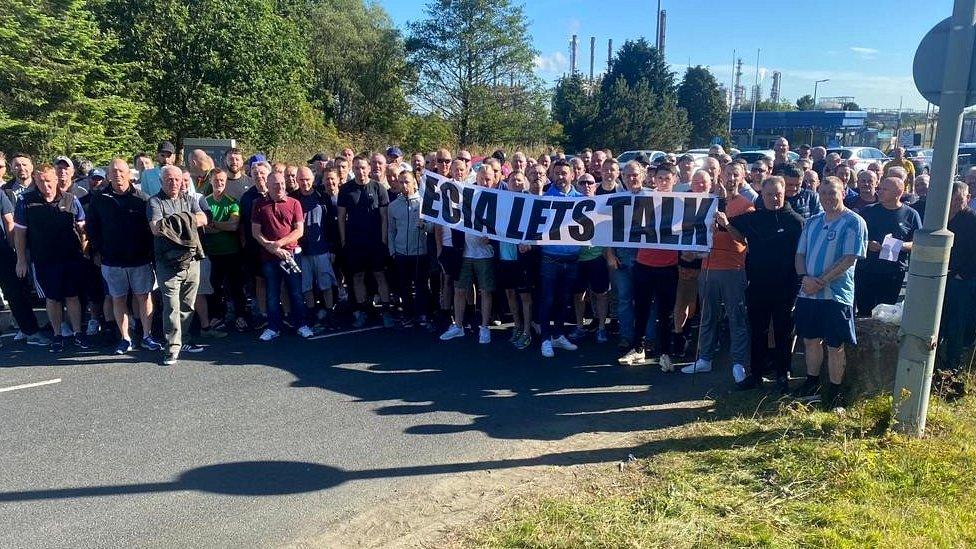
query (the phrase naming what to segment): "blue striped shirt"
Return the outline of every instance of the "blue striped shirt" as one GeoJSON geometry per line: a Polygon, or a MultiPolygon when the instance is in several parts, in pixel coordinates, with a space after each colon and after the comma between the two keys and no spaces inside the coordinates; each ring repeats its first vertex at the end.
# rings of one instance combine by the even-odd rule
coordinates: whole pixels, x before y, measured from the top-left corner
{"type": "MultiPolygon", "coordinates": [[[[853,211],[845,209],[837,219],[828,222],[825,212],[815,215],[806,222],[799,240],[797,253],[805,256],[805,265],[806,273],[811,276],[820,276],[844,256],[851,255],[861,258],[866,257],[867,247],[867,227],[863,219],[853,211]]],[[[847,305],[853,305],[854,293],[854,265],[828,284],[825,288],[812,295],[807,295],[800,291],[800,297],[834,300],[847,305]]]]}

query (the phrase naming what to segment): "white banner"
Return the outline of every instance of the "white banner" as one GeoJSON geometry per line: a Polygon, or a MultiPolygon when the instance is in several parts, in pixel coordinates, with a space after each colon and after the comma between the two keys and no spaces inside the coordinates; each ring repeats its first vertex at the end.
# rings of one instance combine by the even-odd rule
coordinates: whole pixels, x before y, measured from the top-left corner
{"type": "Polygon", "coordinates": [[[425,220],[450,228],[507,242],[546,245],[571,245],[648,248],[690,251],[709,251],[712,245],[712,226],[718,203],[718,197],[702,193],[644,191],[637,194],[625,192],[589,197],[540,196],[493,189],[457,182],[431,172],[425,172],[421,187],[422,198],[421,217],[425,220]]]}

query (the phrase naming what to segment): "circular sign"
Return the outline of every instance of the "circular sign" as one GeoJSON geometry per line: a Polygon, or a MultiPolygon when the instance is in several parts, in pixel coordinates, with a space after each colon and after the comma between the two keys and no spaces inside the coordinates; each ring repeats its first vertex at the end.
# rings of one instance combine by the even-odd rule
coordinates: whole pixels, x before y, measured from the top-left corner
{"type": "MultiPolygon", "coordinates": [[[[924,36],[916,52],[913,65],[913,75],[915,84],[920,93],[927,101],[936,105],[941,105],[941,94],[942,94],[951,19],[947,18],[936,25],[924,36]]],[[[968,90],[958,90],[961,92],[966,91],[965,106],[976,105],[976,54],[972,57],[969,75],[968,90]]]]}

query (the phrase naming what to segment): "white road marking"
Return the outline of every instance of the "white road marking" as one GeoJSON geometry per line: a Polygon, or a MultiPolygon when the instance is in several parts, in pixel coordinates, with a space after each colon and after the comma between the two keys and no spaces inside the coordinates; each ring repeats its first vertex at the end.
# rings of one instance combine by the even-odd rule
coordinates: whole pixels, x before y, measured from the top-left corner
{"type": "Polygon", "coordinates": [[[42,386],[60,383],[63,380],[60,378],[50,380],[32,383],[18,385],[4,388],[0,388],[0,393],[42,386]]]}
{"type": "Polygon", "coordinates": [[[10,333],[6,334],[0,335],[0,338],[10,338],[15,337],[16,333],[10,333]]]}
{"type": "Polygon", "coordinates": [[[405,374],[428,373],[442,372],[438,369],[410,369],[388,370],[372,370],[371,368],[380,364],[359,363],[357,364],[342,364],[334,365],[331,367],[374,374],[405,374]]]}
{"type": "Polygon", "coordinates": [[[373,326],[373,327],[351,330],[341,332],[322,334],[314,336],[307,338],[309,340],[315,340],[346,335],[364,332],[384,328],[384,326],[373,326]]]}
{"type": "Polygon", "coordinates": [[[605,394],[622,393],[636,393],[649,391],[652,385],[617,385],[619,386],[600,387],[588,388],[584,387],[576,388],[569,388],[545,392],[536,393],[535,396],[552,396],[575,395],[605,394]]]}

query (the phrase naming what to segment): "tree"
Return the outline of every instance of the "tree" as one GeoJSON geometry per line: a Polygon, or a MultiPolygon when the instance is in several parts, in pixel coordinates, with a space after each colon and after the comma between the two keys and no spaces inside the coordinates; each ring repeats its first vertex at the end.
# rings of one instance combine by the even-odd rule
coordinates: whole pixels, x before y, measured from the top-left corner
{"type": "Polygon", "coordinates": [[[816,106],[813,98],[808,94],[797,99],[796,104],[797,110],[806,111],[815,110],[816,106]]]}
{"type": "Polygon", "coordinates": [[[378,4],[365,5],[361,0],[300,0],[300,6],[279,5],[279,9],[301,29],[310,62],[312,76],[310,95],[312,103],[343,132],[389,134],[409,107],[406,100],[405,85],[413,77],[406,64],[403,40],[386,13],[378,4]]]}
{"type": "Polygon", "coordinates": [[[577,151],[592,145],[590,130],[599,105],[599,86],[594,89],[588,89],[588,83],[578,74],[572,74],[561,78],[557,81],[552,98],[552,119],[562,126],[563,138],[560,144],[568,150],[577,151]]]}
{"type": "Polygon", "coordinates": [[[644,38],[636,41],[627,40],[612,60],[610,70],[601,82],[598,112],[592,124],[592,138],[595,143],[615,149],[652,148],[671,150],[682,147],[687,140],[690,127],[685,110],[677,107],[675,78],[659,51],[648,45],[644,38]]]}
{"type": "Polygon", "coordinates": [[[100,163],[114,156],[128,153],[140,143],[136,130],[141,108],[125,96],[125,82],[130,67],[106,60],[106,54],[115,44],[111,37],[100,32],[84,0],[63,0],[59,2],[40,2],[28,0],[8,0],[0,14],[0,135],[0,149],[24,151],[48,159],[57,154],[80,154],[100,163]]]}
{"type": "Polygon", "coordinates": [[[425,19],[410,24],[406,47],[409,61],[417,77],[413,92],[416,107],[426,113],[436,113],[451,123],[461,146],[467,146],[477,142],[487,143],[499,140],[510,122],[523,126],[544,127],[548,124],[545,117],[527,124],[517,118],[523,115],[511,106],[518,106],[534,116],[545,112],[545,101],[539,103],[541,84],[533,72],[533,58],[536,53],[531,46],[525,17],[521,6],[513,6],[509,0],[430,0],[425,9],[425,19]],[[486,126],[478,117],[492,116],[492,125],[486,126]]]}
{"type": "Polygon", "coordinates": [[[141,69],[133,89],[148,106],[151,112],[143,127],[144,135],[172,137],[178,143],[188,136],[234,137],[246,140],[260,148],[271,147],[306,130],[309,122],[321,125],[321,116],[311,116],[313,110],[307,100],[309,69],[305,48],[293,23],[275,12],[275,0],[240,0],[230,3],[217,0],[101,0],[97,12],[103,24],[119,37],[119,46],[114,53],[118,60],[138,64],[141,69]]]}
{"type": "Polygon", "coordinates": [[[613,150],[641,149],[650,148],[664,150],[675,150],[683,147],[690,129],[685,111],[677,108],[673,97],[663,99],[663,108],[654,108],[662,103],[662,99],[652,91],[647,79],[639,79],[634,87],[629,86],[624,76],[615,80],[613,87],[600,97],[600,107],[593,129],[593,141],[613,150]]]}
{"type": "Polygon", "coordinates": [[[688,144],[692,147],[701,147],[708,146],[711,142],[712,137],[718,136],[727,141],[728,135],[728,107],[724,95],[719,89],[717,81],[707,68],[697,66],[688,68],[681,83],[678,87],[677,96],[677,105],[685,110],[691,127],[688,144]]]}
{"type": "Polygon", "coordinates": [[[842,106],[842,110],[847,111],[860,111],[861,107],[855,102],[851,101],[843,104],[842,106]]]}

